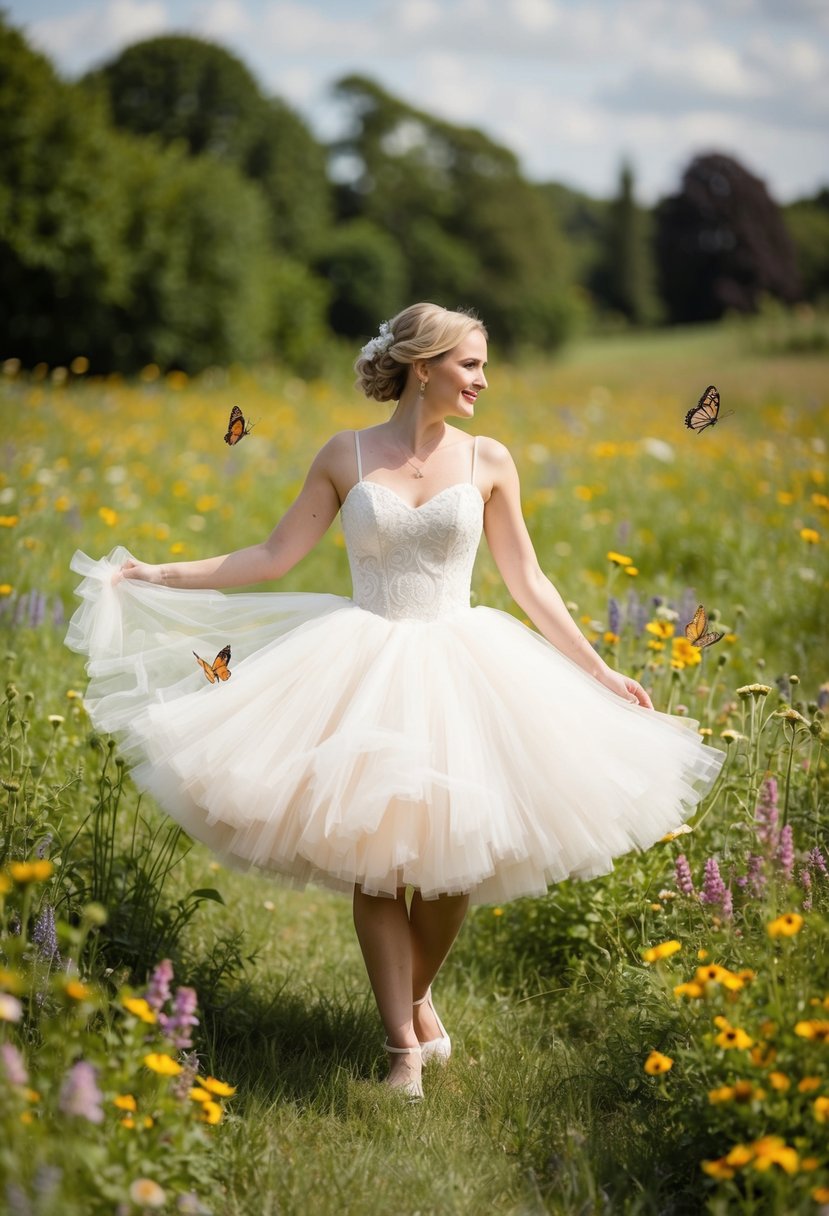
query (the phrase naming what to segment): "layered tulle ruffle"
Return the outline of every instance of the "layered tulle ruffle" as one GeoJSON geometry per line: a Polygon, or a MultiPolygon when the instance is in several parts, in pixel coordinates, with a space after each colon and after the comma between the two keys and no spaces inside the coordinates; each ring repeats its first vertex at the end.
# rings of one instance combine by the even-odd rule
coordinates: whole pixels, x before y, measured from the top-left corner
{"type": "Polygon", "coordinates": [[[431,621],[387,620],[333,595],[180,591],[112,577],[128,553],[118,549],[101,562],[76,553],[72,568],[85,577],[78,590],[83,602],[71,620],[66,644],[89,657],[87,706],[95,726],[118,735],[135,781],[187,830],[233,867],[258,866],[293,880],[390,895],[409,883],[426,897],[469,891],[474,902],[497,902],[543,891],[566,876],[591,877],[612,869],[612,859],[636,846],[645,848],[686,819],[718,773],[723,754],[702,744],[692,724],[631,706],[601,687],[533,632],[505,613],[476,606],[431,621]],[[193,651],[210,660],[228,642],[232,647],[231,680],[211,686],[194,660],[193,651]]]}

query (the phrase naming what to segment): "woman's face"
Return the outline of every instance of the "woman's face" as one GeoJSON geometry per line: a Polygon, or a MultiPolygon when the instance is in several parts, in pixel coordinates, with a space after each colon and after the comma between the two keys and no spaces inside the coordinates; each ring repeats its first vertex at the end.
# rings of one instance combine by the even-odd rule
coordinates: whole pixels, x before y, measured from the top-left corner
{"type": "Polygon", "coordinates": [[[429,404],[442,409],[453,416],[472,417],[478,394],[488,386],[484,371],[487,359],[487,343],[482,331],[475,329],[461,343],[437,360],[426,364],[427,384],[425,397],[429,404]]]}

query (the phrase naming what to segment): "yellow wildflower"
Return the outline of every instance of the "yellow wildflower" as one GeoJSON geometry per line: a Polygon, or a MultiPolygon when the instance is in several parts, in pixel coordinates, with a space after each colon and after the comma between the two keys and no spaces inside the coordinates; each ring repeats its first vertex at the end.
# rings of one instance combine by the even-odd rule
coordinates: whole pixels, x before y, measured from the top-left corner
{"type": "Polygon", "coordinates": [[[711,1177],[720,1180],[732,1179],[735,1175],[735,1170],[728,1165],[726,1158],[721,1158],[717,1160],[703,1160],[701,1163],[702,1170],[711,1177]]]}
{"type": "Polygon", "coordinates": [[[743,1029],[729,1026],[720,1031],[715,1040],[716,1044],[723,1049],[747,1049],[751,1047],[753,1041],[743,1029]]]}
{"type": "Polygon", "coordinates": [[[673,1059],[653,1049],[650,1053],[644,1064],[644,1069],[648,1075],[658,1075],[669,1071],[673,1065],[673,1059]]]}
{"type": "Polygon", "coordinates": [[[19,523],[19,515],[0,515],[0,527],[13,528],[19,523]]]}
{"type": "Polygon", "coordinates": [[[615,565],[625,567],[630,566],[634,563],[632,558],[610,550],[606,555],[608,561],[615,565]]]}
{"type": "Polygon", "coordinates": [[[783,1073],[778,1071],[774,1071],[769,1074],[769,1082],[774,1089],[780,1092],[784,1092],[789,1089],[791,1085],[791,1080],[783,1073]]]}
{"type": "Polygon", "coordinates": [[[721,1087],[707,1091],[710,1104],[720,1104],[728,1102],[734,1099],[735,1091],[733,1087],[729,1086],[721,1086],[721,1087]]]}
{"type": "Polygon", "coordinates": [[[0,595],[7,596],[11,594],[13,590],[13,586],[8,583],[2,583],[0,586],[0,595]]]}
{"type": "Polygon", "coordinates": [[[118,521],[118,516],[116,511],[111,508],[106,506],[99,507],[98,514],[99,518],[109,527],[113,527],[118,521]]]}
{"type": "Polygon", "coordinates": [[[631,577],[636,577],[639,573],[639,569],[633,565],[628,566],[624,567],[624,573],[631,577]]]}
{"type": "Polygon", "coordinates": [[[751,1146],[739,1144],[733,1147],[726,1156],[725,1160],[731,1165],[739,1168],[749,1163],[755,1156],[754,1148],[751,1146]]]}
{"type": "Polygon", "coordinates": [[[212,1094],[224,1097],[231,1096],[236,1093],[236,1088],[211,1076],[200,1080],[200,1084],[212,1094]]]}
{"type": "Polygon", "coordinates": [[[816,529],[805,527],[800,529],[799,534],[801,539],[808,544],[817,544],[820,539],[820,535],[816,529]]]}
{"type": "Polygon", "coordinates": [[[681,663],[683,667],[698,665],[702,660],[702,651],[698,648],[694,646],[684,637],[674,637],[672,640],[672,663],[681,663]]]}
{"type": "Polygon", "coordinates": [[[822,1083],[822,1078],[818,1076],[806,1076],[799,1081],[798,1086],[798,1092],[804,1093],[809,1092],[813,1092],[821,1088],[822,1083]]]}
{"type": "Polygon", "coordinates": [[[802,916],[794,911],[783,915],[768,923],[767,927],[767,931],[770,936],[774,938],[782,936],[792,936],[798,933],[803,926],[804,920],[802,916]]]}
{"type": "Polygon", "coordinates": [[[9,866],[9,872],[14,880],[19,884],[23,885],[34,882],[46,881],[54,873],[54,865],[48,858],[34,861],[20,862],[12,862],[9,866]]]}
{"type": "Polygon", "coordinates": [[[131,1112],[135,1112],[137,1108],[136,1098],[130,1094],[118,1094],[113,1100],[114,1105],[119,1109],[131,1112]]]}
{"type": "Polygon", "coordinates": [[[157,1019],[156,1013],[144,998],[139,998],[127,997],[122,1000],[123,1007],[146,1023],[151,1024],[155,1023],[157,1019]]]}
{"type": "Polygon", "coordinates": [[[646,623],[645,629],[660,639],[665,639],[672,638],[675,632],[675,627],[672,621],[661,620],[654,620],[646,623]]]}
{"type": "Polygon", "coordinates": [[[203,1104],[202,1109],[202,1118],[204,1122],[213,1125],[219,1123],[222,1117],[222,1108],[220,1104],[214,1101],[208,1101],[203,1104]]]}
{"type": "Polygon", "coordinates": [[[212,1101],[210,1092],[201,1086],[195,1086],[190,1088],[189,1092],[189,1096],[192,1100],[200,1102],[212,1101]]]}
{"type": "Polygon", "coordinates": [[[697,968],[695,975],[695,981],[700,984],[713,983],[721,983],[730,973],[727,969],[716,963],[712,963],[697,968]]]}
{"type": "Polygon", "coordinates": [[[796,1150],[786,1145],[780,1136],[766,1136],[754,1142],[753,1147],[755,1151],[754,1168],[762,1172],[767,1170],[774,1164],[778,1164],[787,1174],[792,1175],[797,1172],[799,1163],[799,1156],[796,1150]]]}
{"type": "Polygon", "coordinates": [[[822,1042],[829,1042],[829,1021],[819,1020],[799,1021],[795,1026],[795,1033],[799,1036],[811,1040],[822,1042]]]}
{"type": "Polygon", "coordinates": [[[182,1066],[169,1055],[162,1053],[150,1053],[144,1056],[143,1061],[146,1067],[161,1075],[172,1076],[180,1074],[182,1070],[182,1066]]]}
{"type": "Polygon", "coordinates": [[[817,1203],[822,1205],[829,1204],[829,1186],[819,1186],[812,1189],[810,1193],[811,1198],[817,1203]]]}
{"type": "Polygon", "coordinates": [[[71,999],[79,1001],[85,1000],[94,995],[93,990],[81,982],[76,980],[69,980],[64,986],[64,991],[71,999]]]}
{"type": "Polygon", "coordinates": [[[651,963],[668,957],[681,950],[681,943],[676,940],[669,940],[652,947],[648,948],[643,951],[643,958],[645,962],[651,963]]]}
{"type": "Polygon", "coordinates": [[[693,982],[685,982],[674,987],[673,992],[676,997],[686,996],[691,999],[700,998],[704,996],[704,989],[700,984],[693,982]]]}

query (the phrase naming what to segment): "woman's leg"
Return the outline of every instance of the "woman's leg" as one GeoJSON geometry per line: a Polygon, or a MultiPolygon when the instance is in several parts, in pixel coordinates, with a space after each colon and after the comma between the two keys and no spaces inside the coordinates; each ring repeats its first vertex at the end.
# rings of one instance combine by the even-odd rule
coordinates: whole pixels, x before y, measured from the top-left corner
{"type": "MultiPolygon", "coordinates": [[[[412,999],[417,1001],[425,995],[449,952],[463,923],[468,907],[469,895],[444,896],[431,900],[424,900],[416,889],[413,894],[409,916],[409,926],[411,943],[412,999]]],[[[419,1040],[427,1042],[440,1036],[440,1029],[428,1004],[420,1004],[413,1009],[413,1024],[419,1040]]]]}
{"type": "MultiPolygon", "coordinates": [[[[395,899],[367,895],[355,886],[353,908],[355,926],[359,943],[389,1045],[397,1048],[418,1047],[419,1042],[413,1026],[412,1013],[412,953],[409,923],[404,891],[400,890],[395,899]]],[[[395,1085],[408,1083],[413,1077],[419,1078],[420,1066],[419,1057],[391,1054],[388,1082],[395,1085]]]]}

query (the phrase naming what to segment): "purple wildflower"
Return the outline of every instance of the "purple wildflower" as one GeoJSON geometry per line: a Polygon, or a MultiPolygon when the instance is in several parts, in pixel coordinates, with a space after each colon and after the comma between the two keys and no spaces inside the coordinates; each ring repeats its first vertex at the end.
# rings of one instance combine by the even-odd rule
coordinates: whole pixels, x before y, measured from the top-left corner
{"type": "Polygon", "coordinates": [[[43,623],[46,606],[46,596],[37,590],[32,590],[29,611],[29,623],[32,628],[37,628],[43,623]]]}
{"type": "Polygon", "coordinates": [[[28,1074],[22,1057],[16,1046],[9,1042],[0,1043],[0,1058],[8,1081],[11,1085],[24,1086],[28,1084],[28,1074]]]}
{"type": "Polygon", "coordinates": [[[812,879],[810,870],[807,868],[802,868],[799,875],[799,880],[801,885],[806,891],[810,891],[812,884],[812,879]]]}
{"type": "Polygon", "coordinates": [[[676,858],[675,869],[675,884],[678,890],[684,894],[690,896],[694,896],[695,892],[690,866],[686,857],[683,853],[676,858]]]}
{"type": "Polygon", "coordinates": [[[764,781],[760,791],[758,803],[755,812],[756,829],[758,840],[769,849],[774,849],[777,844],[777,825],[779,816],[778,805],[778,790],[777,781],[773,776],[769,776],[764,781]]]}
{"type": "Polygon", "coordinates": [[[158,1015],[159,1022],[164,1032],[176,1048],[181,1049],[191,1047],[192,1043],[189,1027],[198,1025],[198,1019],[195,1015],[197,1004],[197,993],[193,988],[185,987],[179,987],[176,992],[173,1007],[173,1013],[168,1015],[160,1011],[158,1015]]]}
{"type": "Polygon", "coordinates": [[[710,905],[720,904],[726,888],[721,876],[717,860],[713,857],[706,860],[704,878],[703,889],[700,895],[700,901],[710,905]]]}
{"type": "Polygon", "coordinates": [[[62,600],[58,595],[53,599],[52,618],[52,625],[59,629],[65,622],[65,614],[62,600]]]}
{"type": "Polygon", "coordinates": [[[826,861],[820,849],[817,846],[808,853],[808,864],[813,868],[821,873],[823,877],[829,877],[829,869],[827,869],[826,861]]]}
{"type": "Polygon", "coordinates": [[[21,625],[28,610],[29,602],[29,594],[25,593],[16,600],[13,618],[13,625],[17,626],[21,625]]]}
{"type": "Polygon", "coordinates": [[[794,851],[793,833],[791,825],[786,825],[781,829],[776,859],[785,878],[791,878],[795,862],[794,851]]]}
{"type": "Polygon", "coordinates": [[[49,961],[59,961],[60,957],[58,948],[54,910],[48,902],[44,907],[35,923],[32,933],[32,940],[38,946],[41,957],[49,961]]]}
{"type": "Polygon", "coordinates": [[[151,1008],[157,1012],[161,1010],[163,1006],[171,997],[171,983],[173,976],[173,967],[170,959],[164,959],[156,966],[151,976],[149,986],[146,993],[146,999],[151,1008]]]}
{"type": "Polygon", "coordinates": [[[608,630],[615,635],[619,635],[621,624],[621,610],[618,600],[614,597],[610,597],[608,601],[608,630]]]}
{"type": "Polygon", "coordinates": [[[762,894],[767,882],[766,876],[763,871],[765,862],[763,857],[758,854],[753,854],[749,856],[748,867],[745,881],[753,894],[758,896],[762,894]]]}
{"type": "Polygon", "coordinates": [[[87,1061],[79,1060],[72,1067],[64,1080],[59,1097],[59,1109],[64,1114],[81,1117],[95,1124],[101,1124],[105,1118],[102,1105],[103,1097],[97,1084],[96,1071],[87,1061]]]}
{"type": "Polygon", "coordinates": [[[812,909],[812,898],[810,893],[802,902],[802,910],[805,912],[810,912],[812,909]]]}

